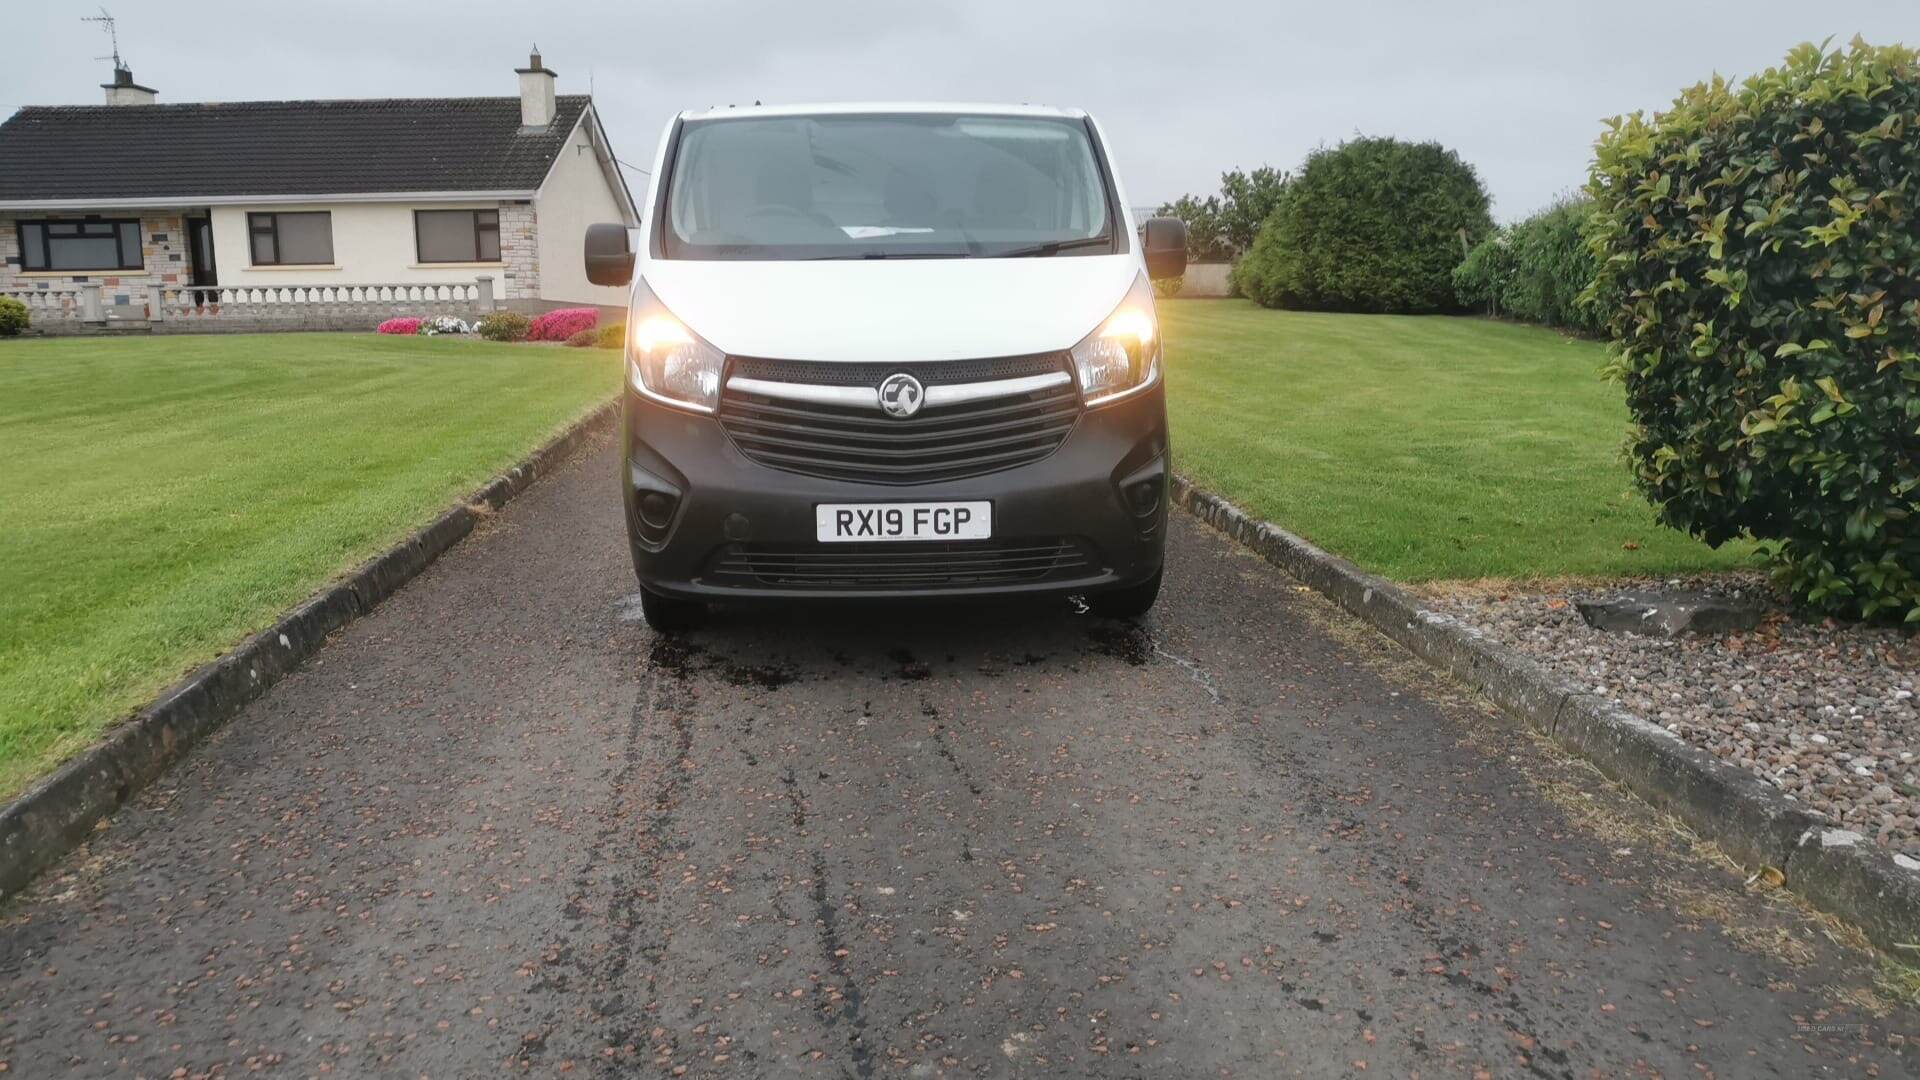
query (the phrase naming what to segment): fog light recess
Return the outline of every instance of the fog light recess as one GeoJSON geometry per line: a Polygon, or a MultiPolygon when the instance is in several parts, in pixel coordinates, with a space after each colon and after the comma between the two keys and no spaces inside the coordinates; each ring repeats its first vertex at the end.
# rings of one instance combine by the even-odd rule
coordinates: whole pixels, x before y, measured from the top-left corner
{"type": "Polygon", "coordinates": [[[658,492],[647,492],[642,495],[639,501],[640,516],[643,524],[655,529],[663,529],[670,523],[675,500],[668,495],[658,492]]]}
{"type": "Polygon", "coordinates": [[[1126,489],[1126,493],[1130,508],[1136,517],[1148,517],[1157,512],[1161,505],[1163,486],[1163,477],[1157,475],[1129,484],[1126,489]]]}
{"type": "Polygon", "coordinates": [[[659,544],[665,541],[673,525],[681,498],[680,493],[651,475],[641,476],[636,474],[633,496],[632,510],[639,535],[647,544],[659,544]]]}

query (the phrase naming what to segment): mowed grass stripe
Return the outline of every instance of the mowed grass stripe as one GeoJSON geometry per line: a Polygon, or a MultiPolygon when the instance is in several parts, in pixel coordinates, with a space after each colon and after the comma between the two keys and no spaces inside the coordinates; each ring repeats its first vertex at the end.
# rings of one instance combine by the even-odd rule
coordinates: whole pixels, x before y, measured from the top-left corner
{"type": "Polygon", "coordinates": [[[1547,330],[1475,318],[1374,316],[1274,311],[1239,300],[1161,302],[1176,466],[1202,485],[1374,572],[1405,581],[1675,573],[1751,565],[1750,545],[1730,545],[1717,551],[1655,523],[1651,506],[1635,490],[1620,450],[1627,421],[1621,390],[1600,378],[1604,348],[1547,330]]]}
{"type": "Polygon", "coordinates": [[[187,670],[216,656],[337,575],[387,547],[611,395],[618,386],[618,355],[607,351],[545,348],[364,334],[161,337],[14,341],[0,344],[0,476],[0,730],[0,793],[12,794],[187,670]]]}

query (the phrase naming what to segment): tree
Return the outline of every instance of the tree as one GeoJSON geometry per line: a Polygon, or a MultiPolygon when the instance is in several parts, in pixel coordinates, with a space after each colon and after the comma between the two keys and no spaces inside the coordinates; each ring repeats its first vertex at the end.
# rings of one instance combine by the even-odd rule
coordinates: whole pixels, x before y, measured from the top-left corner
{"type": "Polygon", "coordinates": [[[1250,247],[1261,225],[1278,202],[1289,180],[1289,176],[1266,165],[1249,172],[1234,170],[1221,174],[1221,194],[1202,198],[1189,194],[1160,207],[1159,214],[1180,218],[1187,225],[1189,257],[1196,261],[1218,261],[1236,258],[1250,247]]]}
{"type": "Polygon", "coordinates": [[[1278,204],[1290,179],[1289,175],[1267,166],[1262,166],[1249,173],[1233,170],[1222,175],[1222,193],[1218,227],[1222,243],[1235,258],[1250,249],[1259,230],[1278,204]]]}
{"type": "Polygon", "coordinates": [[[1235,266],[1234,281],[1238,290],[1265,306],[1338,311],[1418,313],[1458,310],[1451,274],[1463,257],[1462,236],[1471,244],[1491,233],[1490,201],[1473,168],[1440,144],[1361,137],[1334,148],[1315,150],[1287,185],[1246,256],[1235,266]]]}
{"type": "Polygon", "coordinates": [[[1173,202],[1162,204],[1158,211],[1160,215],[1178,218],[1186,224],[1188,256],[1191,261],[1216,261],[1229,257],[1228,249],[1223,245],[1220,235],[1220,199],[1214,195],[1203,200],[1192,195],[1186,195],[1173,202]]]}

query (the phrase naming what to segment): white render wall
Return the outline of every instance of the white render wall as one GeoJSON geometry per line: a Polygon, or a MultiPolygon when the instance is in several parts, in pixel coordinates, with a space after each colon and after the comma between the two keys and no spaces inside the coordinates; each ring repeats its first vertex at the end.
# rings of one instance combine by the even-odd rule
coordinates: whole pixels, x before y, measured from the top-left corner
{"type": "Polygon", "coordinates": [[[506,300],[524,298],[504,275],[504,262],[424,264],[417,262],[413,213],[417,209],[502,209],[503,235],[509,208],[497,200],[469,201],[386,203],[317,203],[217,206],[211,210],[218,279],[221,286],[332,285],[396,283],[465,282],[486,274],[494,278],[496,296],[506,300]],[[328,266],[253,266],[246,218],[249,212],[291,212],[319,210],[331,212],[334,263],[328,266]]]}
{"type": "Polygon", "coordinates": [[[622,222],[626,217],[602,167],[591,139],[591,123],[582,121],[561,150],[534,204],[537,226],[539,297],[545,301],[625,307],[628,293],[624,288],[596,286],[587,281],[584,265],[584,237],[588,225],[600,222],[622,222]]]}

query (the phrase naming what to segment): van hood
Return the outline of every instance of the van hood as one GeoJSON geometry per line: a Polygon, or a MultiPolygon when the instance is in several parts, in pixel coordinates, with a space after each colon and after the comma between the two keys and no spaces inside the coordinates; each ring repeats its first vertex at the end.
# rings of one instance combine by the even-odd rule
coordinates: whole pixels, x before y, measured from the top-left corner
{"type": "Polygon", "coordinates": [[[994,258],[789,261],[644,260],[639,271],[648,287],[682,323],[726,354],[781,359],[851,362],[920,362],[1010,356],[1069,349],[1114,312],[1140,271],[1133,255],[994,258]]]}

